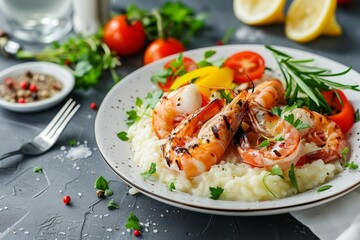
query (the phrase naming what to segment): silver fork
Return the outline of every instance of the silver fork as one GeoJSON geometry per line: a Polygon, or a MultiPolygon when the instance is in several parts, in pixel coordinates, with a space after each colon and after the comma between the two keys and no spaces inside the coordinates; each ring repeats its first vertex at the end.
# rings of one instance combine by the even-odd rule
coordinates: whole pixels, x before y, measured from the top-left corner
{"type": "Polygon", "coordinates": [[[6,153],[0,156],[0,160],[4,159],[8,157],[16,154],[31,155],[38,155],[43,153],[50,149],[55,143],[66,126],[71,119],[79,108],[81,104],[77,104],[73,99],[69,99],[65,104],[46,127],[31,141],[24,144],[18,150],[6,153]]]}

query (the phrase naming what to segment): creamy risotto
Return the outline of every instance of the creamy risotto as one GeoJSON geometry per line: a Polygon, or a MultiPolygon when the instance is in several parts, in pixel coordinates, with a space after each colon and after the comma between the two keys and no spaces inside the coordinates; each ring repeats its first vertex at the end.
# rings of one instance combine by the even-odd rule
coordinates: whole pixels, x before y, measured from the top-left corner
{"type": "MultiPolygon", "coordinates": [[[[149,170],[151,163],[156,163],[156,173],[151,177],[167,186],[174,182],[175,190],[206,198],[210,197],[210,187],[220,187],[224,190],[219,199],[237,201],[260,201],[286,197],[297,193],[296,189],[292,187],[287,172],[283,172],[284,179],[276,175],[273,175],[268,171],[262,168],[258,168],[239,162],[238,155],[230,149],[226,152],[219,164],[212,166],[210,170],[192,178],[188,178],[181,172],[169,169],[163,162],[161,148],[165,141],[164,139],[159,140],[153,130],[152,123],[152,110],[148,109],[141,119],[133,124],[128,131],[128,134],[134,154],[134,160],[144,172],[149,170]]],[[[302,192],[314,188],[323,184],[328,181],[344,169],[338,161],[325,164],[322,160],[318,160],[295,168],[295,173],[299,191],[302,192]]],[[[304,153],[313,147],[305,144],[301,149],[304,153]]]]}

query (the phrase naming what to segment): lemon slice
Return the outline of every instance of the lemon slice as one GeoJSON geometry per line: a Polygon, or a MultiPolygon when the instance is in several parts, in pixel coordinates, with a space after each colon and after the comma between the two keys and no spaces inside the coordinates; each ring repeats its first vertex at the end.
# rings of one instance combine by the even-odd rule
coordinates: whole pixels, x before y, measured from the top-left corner
{"type": "Polygon", "coordinates": [[[342,34],[342,30],[340,25],[337,21],[335,15],[334,15],[331,20],[329,25],[324,29],[322,33],[323,35],[334,36],[340,36],[342,34]]]}
{"type": "Polygon", "coordinates": [[[287,14],[286,21],[285,32],[288,38],[295,41],[302,43],[311,41],[321,35],[328,26],[334,26],[331,22],[335,17],[336,4],[336,0],[294,0],[290,6],[287,14]]]}
{"type": "Polygon", "coordinates": [[[284,8],[286,0],[234,0],[233,5],[235,16],[241,21],[247,24],[252,25],[263,25],[281,22],[284,20],[284,8]]]}

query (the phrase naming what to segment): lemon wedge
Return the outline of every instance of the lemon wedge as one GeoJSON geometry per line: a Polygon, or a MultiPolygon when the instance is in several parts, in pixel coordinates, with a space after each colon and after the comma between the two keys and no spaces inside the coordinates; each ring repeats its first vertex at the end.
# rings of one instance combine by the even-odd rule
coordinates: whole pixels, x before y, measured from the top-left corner
{"type": "Polygon", "coordinates": [[[331,35],[337,35],[341,34],[341,30],[340,26],[336,21],[335,16],[336,4],[336,0],[294,0],[290,6],[287,14],[286,21],[285,32],[287,37],[292,40],[303,43],[311,41],[318,37],[322,34],[331,35]]]}
{"type": "Polygon", "coordinates": [[[239,20],[247,24],[252,25],[263,25],[281,22],[284,20],[284,8],[286,0],[233,0],[233,7],[235,15],[239,20]]]}

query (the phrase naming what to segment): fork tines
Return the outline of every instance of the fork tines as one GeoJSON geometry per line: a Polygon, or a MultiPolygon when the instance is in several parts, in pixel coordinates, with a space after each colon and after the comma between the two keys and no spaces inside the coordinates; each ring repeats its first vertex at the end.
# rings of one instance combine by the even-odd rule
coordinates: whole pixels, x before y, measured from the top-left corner
{"type": "Polygon", "coordinates": [[[70,120],[74,115],[79,108],[80,108],[80,104],[76,104],[76,103],[77,102],[70,98],[55,116],[39,135],[43,135],[43,137],[47,137],[52,138],[61,134],[61,133],[64,129],[70,120]]]}

